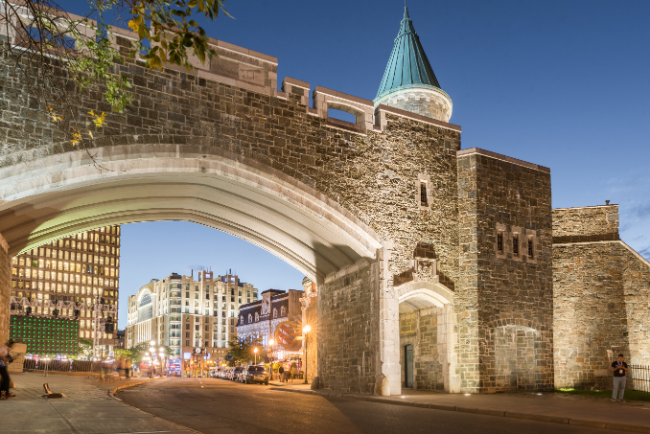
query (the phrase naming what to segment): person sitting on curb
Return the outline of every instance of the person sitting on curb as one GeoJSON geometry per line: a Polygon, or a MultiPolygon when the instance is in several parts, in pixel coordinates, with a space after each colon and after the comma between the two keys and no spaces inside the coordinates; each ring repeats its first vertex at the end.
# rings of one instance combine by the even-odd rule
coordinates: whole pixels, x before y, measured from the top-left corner
{"type": "Polygon", "coordinates": [[[628,366],[624,360],[623,354],[618,354],[618,360],[612,363],[611,368],[614,374],[613,385],[612,402],[616,402],[617,395],[617,391],[620,390],[620,394],[619,401],[624,403],[624,391],[626,384],[626,373],[628,370],[628,366]]]}
{"type": "Polygon", "coordinates": [[[13,360],[10,353],[12,347],[14,343],[11,339],[4,345],[0,346],[0,375],[1,379],[0,386],[0,399],[5,399],[16,396],[9,391],[10,385],[10,378],[8,372],[8,366],[13,360]]]}

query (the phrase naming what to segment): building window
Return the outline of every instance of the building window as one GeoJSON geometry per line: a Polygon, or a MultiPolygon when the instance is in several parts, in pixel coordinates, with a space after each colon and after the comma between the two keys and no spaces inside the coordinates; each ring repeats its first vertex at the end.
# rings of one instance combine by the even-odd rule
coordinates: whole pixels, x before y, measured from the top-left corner
{"type": "Polygon", "coordinates": [[[513,254],[515,255],[519,255],[519,234],[515,233],[513,235],[513,254]]]}
{"type": "Polygon", "coordinates": [[[533,240],[534,239],[530,238],[528,240],[528,257],[533,258],[534,256],[534,249],[533,240]]]}
{"type": "Polygon", "coordinates": [[[190,346],[190,341],[188,340],[185,341],[185,346],[190,346]]]}
{"type": "Polygon", "coordinates": [[[190,324],[186,324],[185,326],[186,330],[190,330],[190,324]]]}
{"type": "Polygon", "coordinates": [[[428,206],[427,187],[427,183],[424,181],[420,181],[420,198],[421,206],[426,207],[428,206]]]}
{"type": "Polygon", "coordinates": [[[255,322],[258,322],[259,320],[259,315],[256,311],[255,316],[255,322]]]}
{"type": "Polygon", "coordinates": [[[498,252],[503,253],[504,245],[503,243],[504,239],[503,237],[504,235],[502,231],[499,231],[497,234],[497,248],[498,252]]]}
{"type": "Polygon", "coordinates": [[[281,308],[281,315],[282,317],[286,316],[286,309],[283,305],[281,308]]]}
{"type": "Polygon", "coordinates": [[[273,318],[277,318],[277,313],[278,315],[277,309],[274,308],[273,311],[273,318]]]}
{"type": "Polygon", "coordinates": [[[190,333],[188,332],[186,332],[185,337],[188,338],[190,337],[190,333]]]}
{"type": "Polygon", "coordinates": [[[250,313],[248,316],[248,323],[252,323],[252,316],[250,313]]]}

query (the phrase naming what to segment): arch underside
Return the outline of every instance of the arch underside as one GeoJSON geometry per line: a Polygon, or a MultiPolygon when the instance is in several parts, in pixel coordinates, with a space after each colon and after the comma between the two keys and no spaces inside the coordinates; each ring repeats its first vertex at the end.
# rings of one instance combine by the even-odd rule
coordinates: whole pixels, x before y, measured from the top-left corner
{"type": "Polygon", "coordinates": [[[396,289],[399,302],[399,313],[405,313],[437,307],[441,308],[448,304],[453,303],[453,292],[441,284],[428,282],[411,282],[400,286],[396,289]]]}
{"type": "MultiPolygon", "coordinates": [[[[181,220],[205,225],[231,234],[261,247],[284,260],[313,279],[320,281],[327,275],[364,258],[372,257],[381,245],[376,234],[335,202],[302,183],[276,170],[240,156],[223,155],[200,149],[193,153],[185,149],[181,156],[176,145],[148,146],[149,154],[143,154],[141,145],[123,145],[93,150],[94,162],[84,150],[46,157],[37,161],[0,169],[0,231],[10,246],[10,254],[14,255],[55,239],[103,226],[139,222],[181,220]]],[[[172,238],[175,234],[160,234],[172,238]]]]}

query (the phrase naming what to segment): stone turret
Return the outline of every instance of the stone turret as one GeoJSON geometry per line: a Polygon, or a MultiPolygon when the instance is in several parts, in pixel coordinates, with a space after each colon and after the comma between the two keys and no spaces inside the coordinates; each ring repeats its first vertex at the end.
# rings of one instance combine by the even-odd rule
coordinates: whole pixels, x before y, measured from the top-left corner
{"type": "Polygon", "coordinates": [[[408,111],[448,123],[452,114],[453,105],[450,97],[442,90],[416,33],[409,15],[408,7],[405,3],[404,16],[389,60],[376,97],[374,101],[375,107],[382,104],[408,111]]]}

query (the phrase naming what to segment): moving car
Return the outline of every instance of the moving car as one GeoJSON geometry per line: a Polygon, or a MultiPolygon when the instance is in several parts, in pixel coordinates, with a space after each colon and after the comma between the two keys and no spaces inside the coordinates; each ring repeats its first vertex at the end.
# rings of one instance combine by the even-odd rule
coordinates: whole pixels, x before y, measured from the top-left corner
{"type": "Polygon", "coordinates": [[[251,383],[262,383],[268,386],[269,380],[269,375],[267,369],[263,366],[251,365],[242,371],[240,375],[240,382],[248,384],[251,383]]]}

